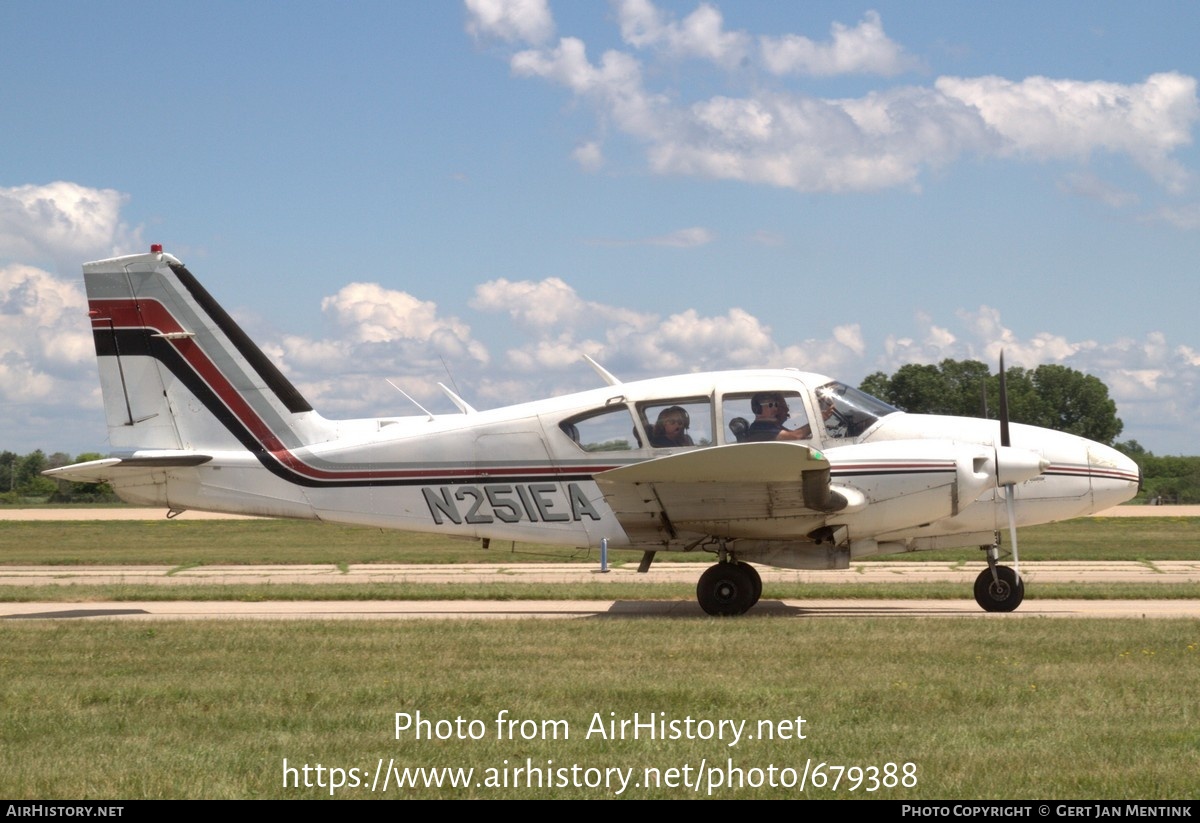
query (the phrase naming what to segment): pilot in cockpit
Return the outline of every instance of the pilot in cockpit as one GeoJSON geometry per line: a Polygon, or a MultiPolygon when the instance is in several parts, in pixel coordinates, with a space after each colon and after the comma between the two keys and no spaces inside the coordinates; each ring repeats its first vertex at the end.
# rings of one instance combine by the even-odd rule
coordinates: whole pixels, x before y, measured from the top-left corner
{"type": "Polygon", "coordinates": [[[811,438],[811,428],[806,425],[794,430],[786,429],[783,424],[790,418],[790,409],[783,395],[778,392],[761,392],[751,397],[751,409],[755,415],[755,419],[746,430],[745,441],[750,442],[780,440],[799,440],[811,438]]]}
{"type": "MultiPolygon", "coordinates": [[[[834,402],[831,397],[824,395],[819,395],[818,400],[819,408],[822,421],[826,425],[827,433],[831,436],[840,436],[840,432],[833,431],[830,427],[829,421],[834,413],[834,402]]],[[[810,439],[813,435],[811,424],[806,424],[800,427],[796,431],[801,434],[801,439],[810,439]]]]}

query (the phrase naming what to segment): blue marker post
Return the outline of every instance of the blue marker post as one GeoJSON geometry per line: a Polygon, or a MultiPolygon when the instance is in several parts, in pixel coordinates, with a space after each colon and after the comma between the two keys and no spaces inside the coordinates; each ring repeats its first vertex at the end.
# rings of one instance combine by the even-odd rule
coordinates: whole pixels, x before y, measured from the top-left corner
{"type": "Polygon", "coordinates": [[[602,538],[601,549],[601,567],[600,569],[601,573],[608,573],[608,539],[606,538],[602,538]]]}

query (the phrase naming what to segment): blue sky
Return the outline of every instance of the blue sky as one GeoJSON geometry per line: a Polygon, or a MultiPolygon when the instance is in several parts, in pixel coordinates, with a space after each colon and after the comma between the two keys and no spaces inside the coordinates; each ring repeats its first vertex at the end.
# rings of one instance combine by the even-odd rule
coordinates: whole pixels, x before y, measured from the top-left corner
{"type": "Polygon", "coordinates": [[[954,357],[1027,367],[1056,362],[1100,377],[1109,387],[1129,438],[1159,454],[1200,454],[1200,341],[1195,320],[1200,294],[1200,159],[1197,154],[1200,5],[1193,3],[976,3],[570,2],[475,0],[432,3],[0,3],[0,323],[0,450],[105,451],[107,446],[79,274],[81,262],[162,245],[188,265],[327,417],[413,412],[388,379],[436,411],[453,411],[435,384],[450,381],[478,409],[598,386],[584,352],[624,379],[728,367],[795,366],[856,383],[871,372],[954,357]]]}

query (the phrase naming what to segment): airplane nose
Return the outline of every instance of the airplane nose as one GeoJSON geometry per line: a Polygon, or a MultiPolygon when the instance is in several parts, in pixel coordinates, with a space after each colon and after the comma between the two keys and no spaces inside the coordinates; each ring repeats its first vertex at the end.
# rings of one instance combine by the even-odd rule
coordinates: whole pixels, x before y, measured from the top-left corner
{"type": "Polygon", "coordinates": [[[1094,503],[1097,510],[1119,505],[1131,499],[1142,489],[1142,477],[1140,467],[1130,458],[1113,448],[1092,442],[1088,446],[1088,457],[1094,503]]]}

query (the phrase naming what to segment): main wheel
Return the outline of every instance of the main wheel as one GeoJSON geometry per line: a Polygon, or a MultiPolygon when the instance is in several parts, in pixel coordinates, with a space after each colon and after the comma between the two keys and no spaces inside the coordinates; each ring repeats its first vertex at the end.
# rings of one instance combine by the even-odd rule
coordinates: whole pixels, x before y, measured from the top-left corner
{"type": "Polygon", "coordinates": [[[750,608],[757,603],[761,597],[763,588],[762,578],[756,568],[750,564],[739,561],[738,565],[742,567],[750,576],[753,586],[753,596],[750,608]]]}
{"type": "Polygon", "coordinates": [[[697,584],[697,598],[702,609],[710,615],[725,616],[739,615],[748,610],[755,602],[755,573],[743,564],[726,562],[713,565],[703,573],[697,584]]]}
{"type": "Polygon", "coordinates": [[[974,595],[977,602],[986,612],[1011,612],[1020,605],[1024,597],[1024,582],[1010,566],[995,566],[996,578],[994,581],[991,569],[985,569],[977,578],[974,585],[974,595]]]}

